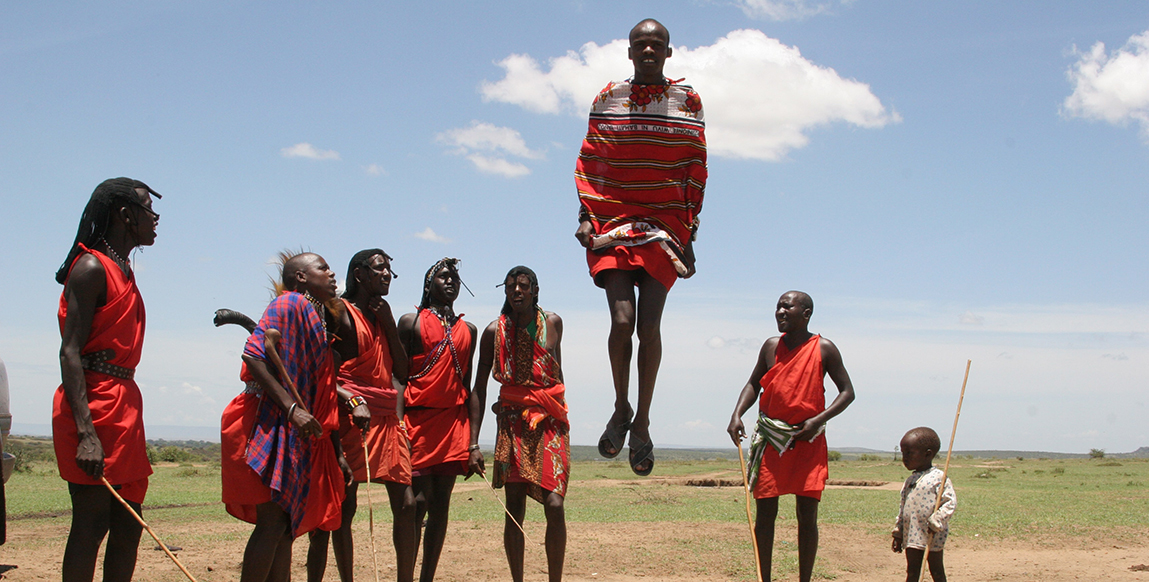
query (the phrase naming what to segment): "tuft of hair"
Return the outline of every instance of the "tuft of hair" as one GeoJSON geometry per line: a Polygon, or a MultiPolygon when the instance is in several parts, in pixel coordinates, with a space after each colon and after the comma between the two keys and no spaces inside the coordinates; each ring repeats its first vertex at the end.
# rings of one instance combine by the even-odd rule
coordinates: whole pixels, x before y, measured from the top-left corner
{"type": "Polygon", "coordinates": [[[286,268],[290,262],[305,254],[311,254],[301,246],[298,250],[284,248],[278,252],[274,262],[278,270],[277,277],[271,278],[273,296],[277,297],[286,291],[295,291],[296,282],[293,277],[294,271],[288,273],[286,268]]]}
{"type": "Polygon", "coordinates": [[[652,18],[648,18],[641,21],[633,27],[629,34],[628,38],[632,40],[637,35],[639,30],[649,25],[652,25],[663,33],[664,39],[669,47],[670,41],[670,34],[668,29],[658,21],[652,18]]]}
{"type": "Polygon", "coordinates": [[[141,181],[124,177],[106,179],[95,188],[82,214],[74,241],[65,260],[56,272],[55,279],[60,284],[64,284],[73,263],[80,253],[80,244],[91,248],[104,238],[115,213],[126,206],[140,203],[137,197],[136,188],[143,189],[157,198],[163,197],[141,181]]]}
{"type": "Polygon", "coordinates": [[[358,282],[355,278],[354,273],[356,269],[367,268],[372,257],[377,256],[382,256],[385,260],[390,261],[394,260],[386,252],[381,249],[376,248],[362,250],[353,255],[349,263],[346,273],[346,284],[342,297],[347,298],[351,298],[357,293],[358,287],[358,282]]]}
{"type": "MultiPolygon", "coordinates": [[[[532,285],[536,290],[533,300],[534,307],[537,308],[538,304],[538,292],[537,294],[538,282],[537,275],[530,268],[520,265],[513,268],[509,271],[504,279],[504,286],[507,280],[512,280],[520,275],[526,275],[529,279],[532,285]]],[[[509,299],[505,299],[501,312],[503,315],[508,315],[512,312],[512,308],[509,302],[509,299]]]]}
{"type": "Polygon", "coordinates": [[[936,453],[940,451],[941,442],[939,436],[932,428],[926,427],[917,427],[907,432],[905,436],[910,438],[923,448],[934,451],[936,453]]]}

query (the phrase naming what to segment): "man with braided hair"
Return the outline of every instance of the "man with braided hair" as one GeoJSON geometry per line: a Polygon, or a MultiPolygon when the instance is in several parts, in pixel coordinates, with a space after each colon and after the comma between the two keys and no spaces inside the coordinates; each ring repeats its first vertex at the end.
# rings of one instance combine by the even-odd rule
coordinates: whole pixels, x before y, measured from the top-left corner
{"type": "Polygon", "coordinates": [[[433,265],[425,274],[423,295],[416,313],[404,314],[398,324],[399,336],[409,358],[409,375],[405,395],[406,423],[411,441],[412,485],[416,500],[416,527],[426,518],[423,557],[420,580],[426,582],[433,580],[446,534],[451,494],[458,474],[470,475],[483,469],[476,432],[470,429],[471,424],[481,422],[483,404],[470,389],[471,369],[476,328],[454,312],[453,305],[463,284],[457,269],[458,259],[444,258],[433,265]]]}
{"type": "MultiPolygon", "coordinates": [[[[536,274],[523,265],[509,271],[504,281],[506,299],[500,317],[487,326],[480,340],[479,360],[474,393],[485,402],[488,373],[501,384],[498,402],[493,407],[498,425],[493,474],[494,487],[506,487],[507,507],[511,515],[505,520],[504,543],[513,581],[523,581],[524,537],[519,527],[524,519],[527,495],[543,504],[547,524],[546,539],[549,579],[553,582],[561,580],[565,556],[566,530],[564,504],[570,468],[569,424],[561,364],[562,319],[556,314],[542,310],[538,305],[538,284],[536,274]]],[[[472,423],[472,440],[478,439],[479,423],[472,423]]]]}
{"type": "Polygon", "coordinates": [[[309,252],[284,257],[281,281],[282,290],[270,304],[244,347],[242,378],[249,388],[230,402],[222,414],[221,455],[222,499],[229,514],[256,525],[245,549],[240,580],[244,582],[279,582],[289,580],[293,538],[316,529],[331,531],[339,528],[345,485],[353,478],[341,451],[330,328],[337,324],[329,306],[336,297],[336,277],[322,256],[309,252]],[[282,336],[277,346],[266,340],[274,328],[282,336]],[[277,360],[281,361],[288,377],[282,377],[277,360]]]}
{"type": "Polygon", "coordinates": [[[397,560],[397,579],[401,582],[410,582],[413,578],[416,536],[414,495],[411,489],[411,462],[409,444],[403,423],[404,393],[408,363],[390,306],[386,300],[392,278],[391,257],[380,249],[368,249],[356,253],[349,262],[346,287],[341,300],[345,308],[340,315],[341,341],[334,344],[342,360],[337,376],[339,400],[341,404],[340,431],[343,452],[354,475],[354,482],[348,485],[342,509],[342,525],[333,534],[320,530],[311,532],[307,566],[309,581],[322,581],[327,559],[328,537],[332,539],[340,579],[345,582],[353,580],[353,543],[351,527],[357,508],[357,484],[369,480],[386,485],[393,516],[393,538],[397,560]]]}
{"type": "Polygon", "coordinates": [[[672,56],[669,31],[655,19],[645,19],[630,30],[628,54],[635,75],[627,81],[608,84],[595,99],[574,175],[580,203],[579,224],[575,236],[586,251],[588,266],[595,285],[605,290],[611,316],[608,351],[615,394],[614,409],[597,447],[602,456],[612,458],[620,453],[629,430],[630,466],[637,475],[650,475],[655,461],[649,429],[649,415],[662,354],[660,323],[669,290],[677,279],[695,275],[694,240],[707,177],[705,130],[701,100],[691,87],[663,76],[664,62],[672,56]],[[633,339],[637,332],[637,407],[632,408],[628,399],[633,339]]]}
{"type": "Polygon", "coordinates": [[[83,213],[73,246],[56,274],[56,281],[64,285],[58,312],[62,340],[60,352],[62,382],[53,399],[53,441],[60,475],[68,484],[72,505],[72,520],[61,570],[64,581],[93,580],[100,543],[107,534],[103,580],[116,582],[132,579],[142,527],[102,484],[105,478],[139,514],[152,470],[146,454],[141,392],[132,377],[142,351],[145,323],[145,308],[130,264],[125,260],[135,248],[154,244],[159,214],[153,211],[151,196],[161,197],[143,182],[127,178],[108,179],[96,187],[83,213]]]}

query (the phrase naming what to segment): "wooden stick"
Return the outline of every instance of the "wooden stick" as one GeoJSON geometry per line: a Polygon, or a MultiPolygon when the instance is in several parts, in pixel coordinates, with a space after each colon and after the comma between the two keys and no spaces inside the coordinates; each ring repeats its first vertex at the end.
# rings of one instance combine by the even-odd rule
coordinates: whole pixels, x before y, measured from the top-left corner
{"type": "MultiPolygon", "coordinates": [[[[933,509],[932,513],[937,511],[941,504],[947,479],[948,471],[952,454],[954,441],[969,374],[971,364],[972,360],[967,360],[967,365],[956,412],[942,477],[933,509]]],[[[926,545],[923,554],[921,569],[918,576],[919,581],[923,579],[926,570],[930,548],[933,540],[933,533],[931,530],[927,535],[926,545]]]]}
{"type": "Polygon", "coordinates": [[[189,572],[178,559],[159,538],[152,529],[119,493],[115,489],[105,477],[101,476],[101,480],[106,487],[112,494],[131,514],[137,521],[151,536],[155,540],[167,555],[192,582],[196,582],[195,578],[189,572]]]}
{"type": "Polygon", "coordinates": [[[265,340],[264,344],[266,354],[278,371],[281,377],[281,383],[287,386],[292,397],[297,407],[310,415],[295,384],[288,373],[284,363],[279,354],[277,348],[277,344],[281,341],[282,337],[281,332],[274,327],[265,331],[265,340]]]}
{"type": "Polygon", "coordinates": [[[373,522],[373,506],[370,493],[370,486],[372,475],[370,468],[369,452],[366,440],[366,430],[361,430],[363,438],[363,448],[365,469],[367,474],[367,478],[365,484],[365,489],[367,493],[368,506],[369,510],[369,529],[373,563],[373,570],[375,582],[379,582],[377,555],[373,522]]]}
{"type": "MultiPolygon", "coordinates": [[[[484,473],[479,473],[487,484],[490,491],[495,498],[503,508],[506,514],[518,528],[523,533],[524,541],[529,541],[527,536],[523,527],[514,517],[498,495],[490,481],[487,478],[484,473]]],[[[538,543],[538,545],[546,545],[542,543],[538,543]]]]}
{"type": "Polygon", "coordinates": [[[746,511],[754,553],[757,582],[763,582],[761,567],[756,534],[753,521],[751,514],[751,493],[748,481],[747,469],[740,442],[738,448],[741,472],[743,480],[744,490],[746,501],[746,511]]]}

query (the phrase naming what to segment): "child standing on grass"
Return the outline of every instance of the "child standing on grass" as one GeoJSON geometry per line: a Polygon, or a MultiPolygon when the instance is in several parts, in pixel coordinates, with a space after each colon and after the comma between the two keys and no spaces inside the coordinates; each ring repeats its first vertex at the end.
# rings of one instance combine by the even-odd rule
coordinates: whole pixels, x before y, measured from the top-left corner
{"type": "Polygon", "coordinates": [[[935,431],[927,427],[918,427],[907,432],[900,443],[904,466],[913,472],[902,487],[900,508],[893,533],[892,550],[899,554],[904,547],[907,561],[907,582],[918,582],[926,546],[929,542],[928,565],[934,582],[946,582],[942,552],[948,533],[948,523],[956,507],[956,497],[950,479],[945,479],[941,505],[934,511],[939,489],[942,485],[943,471],[931,465],[940,448],[940,439],[935,431]]]}

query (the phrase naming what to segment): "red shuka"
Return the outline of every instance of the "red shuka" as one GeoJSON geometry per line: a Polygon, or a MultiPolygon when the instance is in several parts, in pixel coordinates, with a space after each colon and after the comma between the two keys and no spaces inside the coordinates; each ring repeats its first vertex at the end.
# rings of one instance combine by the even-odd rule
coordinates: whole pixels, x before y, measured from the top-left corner
{"type": "MultiPolygon", "coordinates": [[[[392,360],[387,339],[377,323],[373,323],[351,302],[343,300],[348,313],[355,326],[358,349],[358,356],[343,363],[338,372],[338,381],[343,387],[366,400],[372,417],[365,437],[369,454],[369,463],[372,481],[387,481],[405,484],[411,484],[411,457],[407,438],[399,426],[396,410],[397,391],[392,384],[392,360]]],[[[340,432],[343,452],[357,482],[365,482],[367,478],[362,432],[349,422],[349,415],[341,413],[340,432]]]]}
{"type": "Polygon", "coordinates": [[[470,436],[468,406],[469,389],[463,382],[470,365],[470,360],[457,360],[470,354],[473,341],[471,331],[460,315],[451,329],[451,338],[447,338],[445,325],[433,311],[420,309],[417,316],[423,351],[411,357],[411,375],[406,390],[406,421],[411,441],[412,467],[417,475],[423,469],[429,473],[464,474],[469,456],[468,448],[470,436]],[[441,471],[435,466],[449,464],[441,471]]]}
{"type": "MultiPolygon", "coordinates": [[[[84,373],[91,418],[105,454],[104,477],[114,485],[124,485],[119,492],[127,500],[142,504],[147,488],[147,477],[153,472],[147,457],[142,410],[142,396],[135,382],[85,369],[84,373]]],[[[112,348],[116,355],[106,363],[134,370],[140,359],[144,337],[145,321],[144,304],[133,277],[125,276],[118,264],[102,253],[88,249],[81,244],[81,249],[99,260],[104,269],[106,278],[106,304],[95,311],[89,335],[81,353],[87,354],[112,348]]],[[[72,410],[61,385],[54,394],[52,419],[54,448],[61,477],[68,482],[86,485],[100,485],[101,481],[93,479],[80,469],[75,461],[79,440],[72,410]]],[[[59,325],[62,333],[67,313],[67,298],[62,292],[58,312],[59,325]]]]}
{"type": "MultiPolygon", "coordinates": [[[[760,400],[760,411],[769,417],[796,425],[825,410],[824,374],[819,335],[814,335],[792,352],[781,337],[775,351],[775,363],[760,381],[763,390],[760,400]]],[[[828,454],[825,434],[821,434],[813,442],[805,441],[797,442],[781,456],[770,450],[764,454],[754,495],[758,499],[775,497],[786,494],[796,494],[820,500],[828,474],[828,454]]]]}

